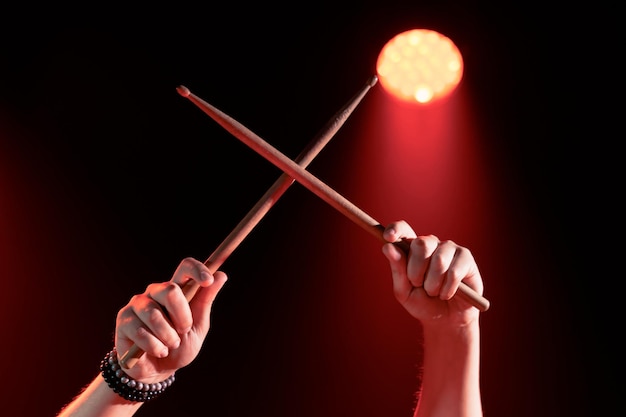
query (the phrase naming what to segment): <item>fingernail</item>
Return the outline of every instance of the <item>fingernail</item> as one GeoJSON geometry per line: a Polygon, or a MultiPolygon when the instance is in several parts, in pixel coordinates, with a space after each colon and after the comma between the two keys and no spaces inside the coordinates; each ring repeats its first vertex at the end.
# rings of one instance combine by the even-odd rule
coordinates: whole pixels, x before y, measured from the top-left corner
{"type": "Polygon", "coordinates": [[[205,271],[202,271],[200,275],[202,281],[207,281],[211,282],[213,279],[212,275],[205,271]]]}

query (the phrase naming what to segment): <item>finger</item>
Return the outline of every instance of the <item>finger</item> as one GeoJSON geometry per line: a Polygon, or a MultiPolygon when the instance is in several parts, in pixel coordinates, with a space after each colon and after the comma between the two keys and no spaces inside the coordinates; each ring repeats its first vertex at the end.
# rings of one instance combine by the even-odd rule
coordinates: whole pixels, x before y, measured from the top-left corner
{"type": "Polygon", "coordinates": [[[389,261],[392,277],[393,291],[396,299],[402,303],[406,301],[410,294],[412,289],[412,286],[407,277],[406,264],[406,254],[395,245],[391,243],[383,245],[382,249],[383,253],[389,261]]]}
{"type": "MultiPolygon", "coordinates": [[[[407,266],[407,277],[414,287],[421,287],[425,286],[425,281],[429,267],[430,257],[437,247],[439,241],[437,237],[432,235],[427,236],[419,236],[412,240],[409,251],[409,256],[407,266]]],[[[423,288],[429,293],[428,288],[423,288]]]]}
{"type": "Polygon", "coordinates": [[[194,326],[198,332],[205,334],[208,332],[210,325],[210,318],[212,306],[218,294],[225,284],[228,278],[224,272],[217,270],[213,276],[213,283],[209,286],[200,288],[190,303],[190,307],[194,318],[194,326]]]}
{"type": "Polygon", "coordinates": [[[182,286],[191,280],[196,281],[199,285],[204,286],[210,285],[213,281],[213,276],[208,268],[201,262],[191,257],[187,257],[181,261],[174,273],[172,279],[172,281],[182,286]]]}
{"type": "Polygon", "coordinates": [[[191,328],[193,324],[193,317],[187,300],[181,287],[174,282],[170,281],[165,283],[159,284],[158,290],[148,292],[150,296],[157,305],[152,308],[137,312],[140,318],[147,324],[149,329],[166,345],[171,349],[177,348],[180,342],[180,335],[186,334],[191,328]]]}
{"type": "Polygon", "coordinates": [[[440,291],[439,297],[444,300],[448,300],[452,298],[458,289],[461,282],[465,282],[473,288],[478,294],[482,294],[483,290],[477,265],[470,250],[464,247],[456,245],[456,250],[447,271],[442,285],[440,291]]]}
{"type": "Polygon", "coordinates": [[[170,346],[175,346],[179,343],[179,339],[176,333],[169,323],[166,314],[158,303],[151,298],[147,292],[143,294],[134,296],[127,305],[118,312],[116,328],[116,346],[121,349],[125,350],[126,346],[121,346],[126,343],[127,345],[135,344],[144,351],[158,357],[163,357],[168,355],[168,347],[164,343],[165,340],[170,346]]]}
{"type": "Polygon", "coordinates": [[[208,267],[201,262],[193,258],[189,257],[182,260],[176,269],[170,282],[172,285],[171,292],[167,292],[163,291],[155,295],[157,301],[163,305],[167,312],[173,326],[179,335],[187,334],[191,329],[193,325],[193,320],[192,311],[189,304],[191,298],[195,296],[196,290],[194,290],[194,295],[189,296],[185,292],[191,282],[197,283],[200,287],[211,286],[214,282],[214,277],[208,267]],[[176,288],[183,289],[177,292],[176,288]]]}
{"type": "Polygon", "coordinates": [[[407,222],[402,220],[393,222],[388,225],[383,232],[383,236],[386,241],[391,242],[396,242],[403,239],[413,239],[417,236],[413,230],[407,222]]]}
{"type": "Polygon", "coordinates": [[[460,281],[455,283],[453,277],[448,277],[449,268],[456,253],[458,246],[449,240],[438,244],[434,249],[429,260],[424,282],[424,288],[429,295],[435,297],[443,297],[443,299],[448,299],[447,295],[442,294],[442,288],[446,282],[448,291],[454,291],[460,281]]]}

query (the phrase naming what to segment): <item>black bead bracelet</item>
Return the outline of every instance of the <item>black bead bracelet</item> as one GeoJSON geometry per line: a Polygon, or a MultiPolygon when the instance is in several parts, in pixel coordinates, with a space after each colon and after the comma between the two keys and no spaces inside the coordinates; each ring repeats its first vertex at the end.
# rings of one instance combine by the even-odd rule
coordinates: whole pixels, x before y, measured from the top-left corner
{"type": "Polygon", "coordinates": [[[123,370],[118,362],[116,349],[114,347],[110,352],[106,354],[100,365],[100,370],[105,381],[112,390],[119,395],[127,400],[135,402],[145,402],[154,399],[164,392],[175,380],[175,374],[173,374],[164,381],[156,383],[143,383],[130,378],[123,370]]]}

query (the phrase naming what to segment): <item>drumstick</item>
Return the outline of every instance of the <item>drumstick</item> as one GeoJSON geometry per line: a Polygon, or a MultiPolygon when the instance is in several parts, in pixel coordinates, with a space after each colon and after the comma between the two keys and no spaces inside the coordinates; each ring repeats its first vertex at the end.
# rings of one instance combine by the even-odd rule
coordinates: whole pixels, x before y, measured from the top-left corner
{"type": "MultiPolygon", "coordinates": [[[[209,257],[204,263],[212,273],[216,272],[232,253],[295,180],[287,174],[283,173],[209,257]]],[[[308,166],[311,162],[343,125],[367,93],[378,81],[378,77],[372,76],[366,83],[327,123],[316,136],[298,156],[295,160],[302,167],[308,166]]],[[[120,357],[119,362],[122,366],[128,369],[132,368],[144,352],[135,345],[132,345],[127,352],[120,357]]],[[[192,299],[199,287],[196,281],[190,280],[182,288],[188,302],[192,299]]],[[[178,92],[184,96],[190,92],[184,87],[178,87],[178,92]]]]}
{"type": "MultiPolygon", "coordinates": [[[[387,242],[383,236],[384,227],[377,221],[319,179],[290,159],[257,135],[228,115],[193,94],[186,87],[181,87],[179,91],[184,92],[186,97],[224,128],[233,135],[308,189],[355,223],[382,241],[387,242]]],[[[461,283],[458,289],[457,294],[483,312],[488,310],[490,304],[488,300],[476,292],[465,283],[461,283]]],[[[406,239],[394,243],[406,252],[408,247],[406,239]]]]}

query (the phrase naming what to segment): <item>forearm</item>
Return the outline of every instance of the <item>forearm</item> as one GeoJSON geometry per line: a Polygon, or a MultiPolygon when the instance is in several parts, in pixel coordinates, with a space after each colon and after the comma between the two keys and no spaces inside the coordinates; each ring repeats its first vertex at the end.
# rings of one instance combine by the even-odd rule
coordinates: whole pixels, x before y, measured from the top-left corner
{"type": "Polygon", "coordinates": [[[133,402],[126,400],[117,394],[109,387],[100,373],[78,396],[59,413],[57,417],[124,417],[133,416],[143,403],[141,402],[133,402]]]}
{"type": "Polygon", "coordinates": [[[479,370],[480,360],[480,340],[478,319],[466,327],[454,330],[444,329],[433,326],[424,329],[424,352],[423,373],[421,393],[414,416],[419,417],[479,417],[483,416],[480,392],[479,370]]]}

